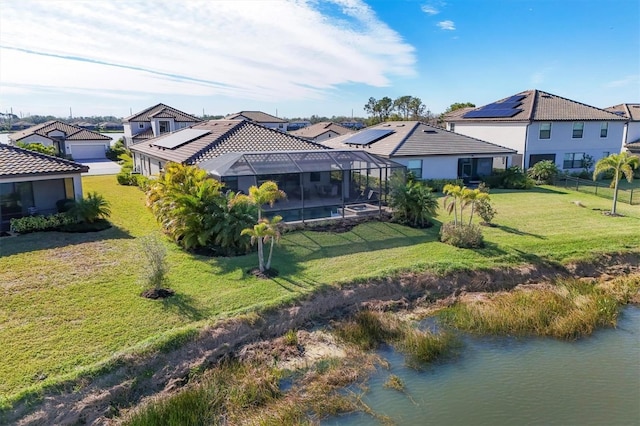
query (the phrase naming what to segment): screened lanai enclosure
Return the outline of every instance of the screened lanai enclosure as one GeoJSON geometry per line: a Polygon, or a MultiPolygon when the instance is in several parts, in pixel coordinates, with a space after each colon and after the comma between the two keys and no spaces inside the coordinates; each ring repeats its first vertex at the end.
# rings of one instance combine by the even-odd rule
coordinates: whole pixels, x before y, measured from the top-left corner
{"type": "Polygon", "coordinates": [[[390,189],[390,179],[393,173],[405,173],[405,167],[400,164],[360,150],[315,150],[313,151],[286,151],[230,153],[199,163],[198,167],[202,168],[215,178],[225,183],[227,189],[247,193],[250,186],[254,185],[258,186],[267,181],[274,181],[287,195],[286,199],[277,201],[273,207],[264,206],[268,215],[281,215],[286,222],[302,221],[332,217],[348,217],[380,214],[387,203],[390,189]]]}

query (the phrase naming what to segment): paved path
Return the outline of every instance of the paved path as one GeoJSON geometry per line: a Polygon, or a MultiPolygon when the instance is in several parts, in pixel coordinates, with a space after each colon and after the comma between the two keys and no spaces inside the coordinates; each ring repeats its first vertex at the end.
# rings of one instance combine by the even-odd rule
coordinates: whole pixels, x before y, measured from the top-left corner
{"type": "Polygon", "coordinates": [[[118,163],[108,160],[83,160],[79,163],[89,166],[89,172],[82,175],[105,175],[116,174],[120,172],[121,167],[118,163]]]}

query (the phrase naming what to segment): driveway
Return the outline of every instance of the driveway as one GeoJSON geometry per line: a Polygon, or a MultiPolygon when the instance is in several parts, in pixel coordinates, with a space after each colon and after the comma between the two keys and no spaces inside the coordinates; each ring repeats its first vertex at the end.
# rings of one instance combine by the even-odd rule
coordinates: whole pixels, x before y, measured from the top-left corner
{"type": "Polygon", "coordinates": [[[105,175],[116,174],[120,172],[121,166],[116,162],[109,160],[96,159],[98,160],[83,160],[77,161],[82,164],[89,166],[89,172],[82,175],[105,175]]]}

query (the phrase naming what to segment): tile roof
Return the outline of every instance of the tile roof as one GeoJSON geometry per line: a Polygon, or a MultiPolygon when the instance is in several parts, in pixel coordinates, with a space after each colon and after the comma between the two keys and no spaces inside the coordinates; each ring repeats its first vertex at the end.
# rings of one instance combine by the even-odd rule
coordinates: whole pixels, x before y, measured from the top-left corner
{"type": "Polygon", "coordinates": [[[630,153],[640,155],[640,141],[636,141],[638,142],[634,142],[626,144],[625,147],[630,153]]]}
{"type": "Polygon", "coordinates": [[[135,135],[132,137],[133,141],[137,143],[138,142],[142,140],[146,140],[154,138],[155,136],[152,128],[149,128],[144,131],[135,135]]]}
{"type": "Polygon", "coordinates": [[[350,133],[353,133],[353,130],[332,122],[321,122],[293,131],[289,132],[289,134],[300,137],[312,139],[316,138],[328,132],[332,131],[338,135],[342,135],[350,133]]]}
{"type": "Polygon", "coordinates": [[[621,113],[621,115],[625,117],[631,121],[640,121],[640,104],[636,103],[625,103],[606,108],[604,110],[615,113],[621,113]]]}
{"type": "Polygon", "coordinates": [[[460,155],[483,154],[505,155],[516,154],[515,150],[491,143],[416,121],[396,121],[382,123],[365,129],[357,133],[342,136],[321,142],[326,146],[336,149],[343,149],[349,146],[348,139],[354,135],[374,129],[378,130],[391,130],[394,132],[368,145],[358,147],[372,153],[387,157],[429,156],[436,155],[460,155]]]}
{"type": "MultiPolygon", "coordinates": [[[[527,90],[512,96],[521,95],[525,97],[521,100],[522,104],[516,107],[522,110],[511,117],[483,118],[465,118],[464,114],[470,110],[458,113],[456,111],[445,116],[445,121],[458,122],[520,122],[543,121],[604,121],[623,121],[627,119],[611,112],[539,90],[527,90]]],[[[494,102],[501,102],[511,97],[510,96],[494,102]]],[[[472,109],[477,110],[485,106],[472,109]]]]}
{"type": "Polygon", "coordinates": [[[152,118],[173,118],[177,122],[193,122],[195,123],[203,121],[201,119],[161,103],[141,111],[122,120],[123,123],[132,122],[150,122],[152,118]]]}
{"type": "Polygon", "coordinates": [[[225,120],[243,120],[243,119],[259,123],[287,123],[287,121],[269,114],[259,111],[241,111],[237,113],[230,114],[225,117],[225,120]]]}
{"type": "Polygon", "coordinates": [[[53,131],[60,131],[66,134],[66,140],[96,140],[111,141],[111,138],[94,131],[91,131],[78,126],[65,123],[56,120],[52,120],[38,125],[33,126],[24,130],[10,134],[9,139],[14,142],[17,142],[25,138],[36,134],[46,138],[49,138],[48,134],[53,131]]]}
{"type": "Polygon", "coordinates": [[[131,151],[136,152],[167,161],[182,163],[193,164],[231,152],[260,151],[282,151],[327,149],[323,145],[274,130],[246,120],[212,120],[194,125],[187,129],[206,129],[207,133],[172,149],[156,145],[170,135],[178,135],[182,130],[168,134],[130,146],[131,151]]]}
{"type": "Polygon", "coordinates": [[[0,144],[0,179],[14,177],[35,176],[52,174],[83,173],[88,171],[89,167],[75,162],[47,155],[5,144],[0,144]]]}

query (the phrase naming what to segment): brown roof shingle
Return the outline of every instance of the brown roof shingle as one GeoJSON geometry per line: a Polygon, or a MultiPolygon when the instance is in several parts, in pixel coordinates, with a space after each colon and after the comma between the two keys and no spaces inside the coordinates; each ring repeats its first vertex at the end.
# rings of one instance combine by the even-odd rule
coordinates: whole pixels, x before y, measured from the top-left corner
{"type": "Polygon", "coordinates": [[[88,130],[81,127],[61,122],[56,120],[52,120],[9,135],[9,139],[14,142],[17,142],[25,138],[36,134],[47,138],[51,138],[47,135],[53,131],[59,131],[64,132],[67,140],[92,140],[111,141],[110,137],[101,134],[97,132],[88,130]]]}
{"type": "Polygon", "coordinates": [[[610,112],[616,113],[625,117],[631,121],[640,121],[640,104],[636,103],[625,103],[606,108],[604,109],[610,112]]]}
{"type": "Polygon", "coordinates": [[[321,122],[293,131],[289,132],[289,134],[300,137],[312,139],[316,138],[326,133],[331,131],[339,135],[345,135],[343,134],[353,133],[353,130],[332,122],[321,122]]]}
{"type": "Polygon", "coordinates": [[[287,121],[272,115],[259,111],[241,111],[237,113],[230,114],[225,117],[225,120],[240,120],[244,119],[258,123],[286,123],[287,121]]]}
{"type": "MultiPolygon", "coordinates": [[[[625,121],[625,118],[608,111],[565,98],[539,90],[529,90],[515,94],[523,96],[522,103],[516,108],[522,110],[511,117],[489,117],[485,118],[465,117],[466,113],[484,108],[487,105],[455,114],[447,114],[444,120],[452,122],[520,122],[545,121],[625,121]]],[[[493,102],[498,104],[512,96],[493,102]]]]}
{"type": "Polygon", "coordinates": [[[32,176],[54,174],[77,173],[83,173],[88,171],[89,167],[75,162],[47,155],[5,144],[0,144],[0,179],[13,177],[32,176]]]}
{"type": "Polygon", "coordinates": [[[292,150],[327,149],[322,145],[265,127],[250,121],[240,120],[212,120],[191,126],[188,129],[194,129],[207,130],[205,134],[171,149],[157,145],[165,137],[178,134],[181,130],[136,144],[131,146],[131,151],[141,153],[156,158],[180,163],[193,164],[231,152],[260,151],[279,151],[292,150]]]}
{"type": "MultiPolygon", "coordinates": [[[[356,146],[369,152],[386,157],[402,157],[417,156],[482,154],[505,155],[516,154],[515,150],[436,127],[417,121],[398,121],[396,122],[387,122],[369,127],[355,134],[372,130],[392,130],[390,134],[366,146],[356,146]]],[[[349,146],[348,139],[354,135],[345,135],[321,142],[326,146],[336,149],[343,149],[349,146]]]]}
{"type": "Polygon", "coordinates": [[[123,123],[132,122],[147,122],[151,121],[151,118],[172,118],[177,122],[193,122],[195,123],[203,121],[201,119],[161,103],[160,103],[123,119],[123,123]]]}

